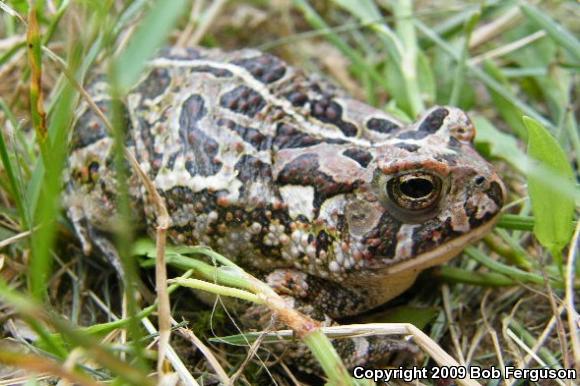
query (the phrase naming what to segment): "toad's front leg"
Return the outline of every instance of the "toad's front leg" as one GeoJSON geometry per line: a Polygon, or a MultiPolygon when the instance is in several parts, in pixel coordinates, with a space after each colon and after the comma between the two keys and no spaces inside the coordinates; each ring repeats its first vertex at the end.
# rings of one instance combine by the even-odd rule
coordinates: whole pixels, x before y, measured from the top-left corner
{"type": "MultiPolygon", "coordinates": [[[[337,283],[295,270],[289,269],[278,269],[268,275],[266,281],[278,294],[282,295],[289,305],[316,320],[321,321],[324,326],[337,325],[334,319],[342,315],[351,315],[364,308],[366,293],[344,287],[337,283]]],[[[343,362],[349,369],[358,366],[380,366],[416,362],[419,352],[416,346],[403,340],[384,336],[370,336],[364,337],[333,339],[332,343],[343,362]]],[[[305,371],[311,371],[319,366],[305,344],[297,342],[288,342],[284,344],[276,345],[274,351],[278,353],[283,353],[285,359],[305,371]]],[[[263,330],[270,322],[272,315],[269,309],[262,305],[255,305],[246,310],[242,318],[243,323],[248,327],[263,330]]]]}

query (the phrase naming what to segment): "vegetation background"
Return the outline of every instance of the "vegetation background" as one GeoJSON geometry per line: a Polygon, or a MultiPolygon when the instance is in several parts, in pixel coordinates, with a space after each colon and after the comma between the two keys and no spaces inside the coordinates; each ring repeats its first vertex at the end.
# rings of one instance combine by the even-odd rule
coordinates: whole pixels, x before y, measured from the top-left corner
{"type": "MultiPolygon", "coordinates": [[[[509,364],[521,367],[580,368],[577,266],[580,144],[578,126],[578,72],[580,61],[580,7],[577,1],[448,1],[374,0],[120,1],[116,0],[0,1],[0,320],[0,384],[69,382],[90,385],[102,382],[143,385],[155,383],[154,372],[161,371],[163,383],[178,377],[183,384],[323,384],[323,378],[334,384],[351,384],[322,334],[308,340],[324,370],[309,375],[288,367],[267,349],[261,338],[219,340],[215,338],[236,333],[235,318],[221,302],[209,309],[193,299],[187,285],[252,301],[269,290],[242,273],[230,277],[194,258],[196,254],[209,254],[226,266],[232,263],[203,249],[166,250],[172,276],[195,274],[207,280],[171,282],[171,309],[163,290],[157,302],[146,302],[133,290],[138,276],[147,284],[154,280],[152,270],[135,266],[152,267],[154,260],[133,255],[155,256],[155,248],[132,233],[131,218],[123,217],[117,241],[127,269],[126,287],[121,286],[113,269],[95,257],[84,257],[61,208],[61,183],[76,106],[84,97],[81,87],[94,68],[102,68],[111,75],[113,93],[122,97],[130,88],[158,47],[165,45],[221,47],[225,49],[252,47],[271,52],[306,71],[322,73],[357,97],[408,122],[433,104],[451,104],[470,112],[478,130],[476,147],[499,168],[510,192],[504,215],[493,232],[450,264],[427,272],[408,294],[358,321],[411,322],[420,328],[461,364],[502,367],[509,364]],[[167,344],[170,316],[180,323],[173,324],[172,351],[167,344]]],[[[124,128],[114,112],[109,118],[116,137],[121,139],[124,128]]],[[[123,151],[119,145],[117,167],[123,176],[123,151]]],[[[426,355],[422,365],[434,365],[433,358],[426,355]]],[[[558,380],[548,384],[570,384],[574,381],[558,380]]],[[[489,385],[503,384],[498,380],[484,380],[489,385]]],[[[529,384],[510,379],[507,384],[529,384]]]]}

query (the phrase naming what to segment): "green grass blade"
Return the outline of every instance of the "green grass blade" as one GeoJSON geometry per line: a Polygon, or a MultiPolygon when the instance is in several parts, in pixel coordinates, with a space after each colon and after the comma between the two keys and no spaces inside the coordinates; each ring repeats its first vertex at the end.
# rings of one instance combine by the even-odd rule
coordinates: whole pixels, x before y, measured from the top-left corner
{"type": "MultiPolygon", "coordinates": [[[[19,165],[13,164],[13,160],[9,155],[8,149],[6,143],[3,131],[0,135],[0,157],[5,170],[7,174],[10,188],[10,195],[16,205],[20,218],[21,225],[24,229],[28,229],[29,225],[29,213],[25,208],[24,201],[25,199],[22,188],[21,179],[17,178],[15,172],[19,165]]],[[[5,113],[12,123],[13,127],[16,128],[15,124],[15,120],[11,112],[2,99],[0,99],[0,107],[5,113]]]]}
{"type": "Polygon", "coordinates": [[[403,46],[403,54],[400,69],[405,82],[405,87],[409,108],[407,112],[411,117],[415,117],[425,110],[425,106],[421,97],[421,91],[418,83],[419,77],[417,73],[418,56],[419,50],[414,23],[413,9],[411,0],[398,0],[393,4],[393,9],[396,19],[396,26],[397,34],[401,41],[403,46]]]}
{"type": "Polygon", "coordinates": [[[527,17],[546,31],[551,38],[567,50],[567,51],[576,61],[580,61],[580,41],[574,37],[574,35],[568,31],[560,24],[556,22],[545,12],[540,11],[539,9],[532,5],[522,2],[519,7],[527,17]]]}
{"type": "Polygon", "coordinates": [[[419,75],[417,71],[419,64],[419,51],[413,21],[413,11],[411,1],[407,0],[400,0],[395,3],[393,8],[397,22],[397,34],[393,33],[385,23],[381,22],[382,16],[373,1],[367,0],[360,1],[344,0],[335,0],[333,1],[348,11],[377,34],[383,43],[390,58],[389,66],[391,74],[391,84],[393,79],[400,79],[401,86],[394,89],[390,87],[386,88],[395,96],[397,103],[409,116],[414,117],[425,109],[419,84],[419,75]]]}
{"type": "Polygon", "coordinates": [[[156,1],[146,15],[126,48],[116,60],[114,64],[115,77],[118,83],[119,89],[123,92],[127,91],[137,80],[144,68],[147,60],[153,56],[156,51],[165,41],[176,21],[178,17],[184,13],[186,3],[185,0],[175,0],[171,1],[156,1]]]}
{"type": "Polygon", "coordinates": [[[461,91],[463,87],[465,76],[466,63],[469,52],[469,42],[473,31],[480,17],[480,12],[476,11],[469,17],[464,26],[462,41],[462,47],[455,75],[451,94],[449,102],[450,105],[458,105],[461,91]]]}
{"type": "Polygon", "coordinates": [[[403,53],[403,49],[402,44],[396,34],[382,21],[383,19],[378,9],[373,1],[367,0],[360,1],[352,0],[332,0],[338,5],[346,10],[358,19],[363,25],[367,25],[372,30],[376,32],[384,45],[387,52],[391,60],[398,66],[400,65],[403,53]]]}
{"type": "Polygon", "coordinates": [[[532,231],[534,227],[535,221],[534,217],[517,215],[509,214],[504,214],[499,220],[497,224],[498,227],[514,230],[532,231]]]}
{"type": "Polygon", "coordinates": [[[388,90],[390,85],[386,80],[383,75],[378,72],[375,68],[367,64],[365,58],[343,41],[340,36],[336,34],[316,12],[306,0],[293,0],[294,5],[303,13],[304,17],[310,25],[324,33],[325,37],[342,52],[345,56],[349,58],[358,69],[361,72],[367,73],[373,80],[386,90],[388,90]]]}
{"type": "MultiPolygon", "coordinates": [[[[51,145],[48,166],[37,168],[40,185],[35,185],[38,189],[38,200],[35,209],[34,224],[40,228],[31,235],[33,258],[30,263],[29,272],[30,289],[39,300],[44,296],[52,263],[50,254],[56,234],[56,226],[55,221],[60,207],[59,202],[59,195],[61,188],[61,176],[66,154],[66,147],[62,142],[51,145]]],[[[70,127],[72,120],[72,112],[76,93],[69,87],[64,90],[50,123],[50,130],[59,131],[64,131],[70,127]]]]}
{"type": "Polygon", "coordinates": [[[448,266],[443,266],[436,271],[436,276],[445,281],[451,283],[462,283],[479,286],[490,287],[496,287],[513,286],[518,284],[516,281],[502,274],[491,272],[481,272],[448,266]]]}
{"type": "MultiPolygon", "coordinates": [[[[533,347],[537,344],[537,340],[530,333],[525,327],[514,318],[509,318],[509,326],[517,335],[521,339],[529,346],[527,347],[533,347]]],[[[557,369],[563,368],[552,352],[548,349],[547,345],[540,345],[537,352],[537,355],[544,360],[549,367],[557,369]]]]}
{"type": "Polygon", "coordinates": [[[180,15],[184,14],[186,0],[178,0],[169,2],[158,0],[152,4],[130,39],[127,45],[112,62],[110,68],[111,98],[113,102],[111,108],[112,115],[110,119],[113,126],[113,163],[116,173],[116,186],[118,225],[118,230],[115,235],[115,245],[122,264],[124,277],[124,291],[127,301],[127,309],[131,320],[128,329],[130,337],[136,342],[135,349],[136,365],[143,371],[147,371],[148,364],[145,360],[144,349],[140,343],[142,335],[138,321],[133,317],[139,312],[135,289],[138,282],[137,264],[131,253],[133,238],[133,225],[132,212],[128,184],[129,171],[124,152],[124,145],[126,134],[125,120],[123,114],[124,109],[122,101],[125,95],[136,82],[145,68],[147,62],[164,43],[180,15]]]}
{"type": "MultiPolygon", "coordinates": [[[[547,127],[554,128],[554,124],[546,119],[534,109],[522,101],[502,85],[473,64],[468,63],[468,67],[469,71],[489,88],[493,90],[503,97],[508,101],[518,108],[524,113],[534,118],[547,127]]],[[[460,61],[460,55],[451,45],[446,42],[428,26],[417,19],[415,22],[418,28],[428,39],[432,40],[435,44],[441,48],[456,61],[460,61]]]]}
{"type": "MultiPolygon", "coordinates": [[[[528,188],[534,214],[536,218],[534,233],[540,243],[551,251],[555,257],[559,256],[559,252],[566,246],[570,239],[573,231],[572,221],[574,214],[574,200],[561,193],[562,189],[532,174],[528,174],[528,188]]],[[[536,121],[528,117],[524,117],[523,121],[528,130],[528,154],[533,162],[529,169],[534,169],[538,163],[561,177],[563,181],[569,183],[570,189],[574,188],[574,174],[565,153],[556,140],[543,126],[536,121]]]]}
{"type": "MultiPolygon", "coordinates": [[[[540,285],[545,285],[545,279],[540,275],[524,271],[518,268],[504,264],[489,257],[475,247],[469,246],[464,251],[472,258],[496,273],[501,274],[523,283],[530,283],[540,285]]],[[[563,288],[563,282],[554,280],[550,284],[555,288],[563,288]]]]}

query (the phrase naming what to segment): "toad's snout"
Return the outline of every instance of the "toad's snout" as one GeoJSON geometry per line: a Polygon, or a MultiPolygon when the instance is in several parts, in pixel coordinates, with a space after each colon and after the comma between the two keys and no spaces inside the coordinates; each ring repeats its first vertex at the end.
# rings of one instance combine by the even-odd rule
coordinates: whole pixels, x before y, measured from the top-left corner
{"type": "Polygon", "coordinates": [[[504,184],[496,173],[493,172],[486,176],[479,175],[474,178],[472,182],[473,186],[472,194],[465,207],[467,216],[470,218],[470,224],[476,227],[480,225],[485,221],[490,220],[500,212],[506,200],[506,190],[504,184]]]}
{"type": "Polygon", "coordinates": [[[507,194],[505,186],[502,180],[498,176],[494,174],[494,176],[490,180],[489,184],[489,188],[485,190],[485,194],[492,200],[495,202],[498,207],[498,212],[502,208],[506,200],[507,194]]]}

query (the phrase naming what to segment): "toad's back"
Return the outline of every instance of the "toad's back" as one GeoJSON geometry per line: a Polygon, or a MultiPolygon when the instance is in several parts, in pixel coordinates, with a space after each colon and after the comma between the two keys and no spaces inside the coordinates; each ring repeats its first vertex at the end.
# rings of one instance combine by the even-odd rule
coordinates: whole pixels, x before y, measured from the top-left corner
{"type": "MultiPolygon", "coordinates": [[[[170,239],[177,244],[207,244],[250,268],[268,272],[278,268],[290,269],[356,290],[364,284],[373,295],[350,314],[379,304],[408,287],[420,270],[451,258],[467,243],[478,238],[489,229],[503,203],[503,186],[492,169],[472,148],[474,130],[467,116],[457,108],[434,107],[414,125],[405,126],[381,111],[350,98],[329,83],[295,69],[271,55],[252,50],[244,50],[227,53],[217,50],[169,50],[151,62],[149,71],[125,99],[128,134],[126,143],[163,197],[171,217],[170,239]],[[394,284],[386,287],[383,280],[389,278],[394,284]]],[[[87,106],[82,106],[73,136],[66,196],[70,216],[85,244],[97,234],[112,229],[115,218],[115,174],[110,162],[112,142],[103,124],[87,106]]],[[[137,218],[145,218],[151,231],[155,227],[155,213],[138,178],[132,175],[129,185],[137,218]]],[[[89,89],[100,108],[109,108],[107,84],[98,78],[89,89]]]]}

